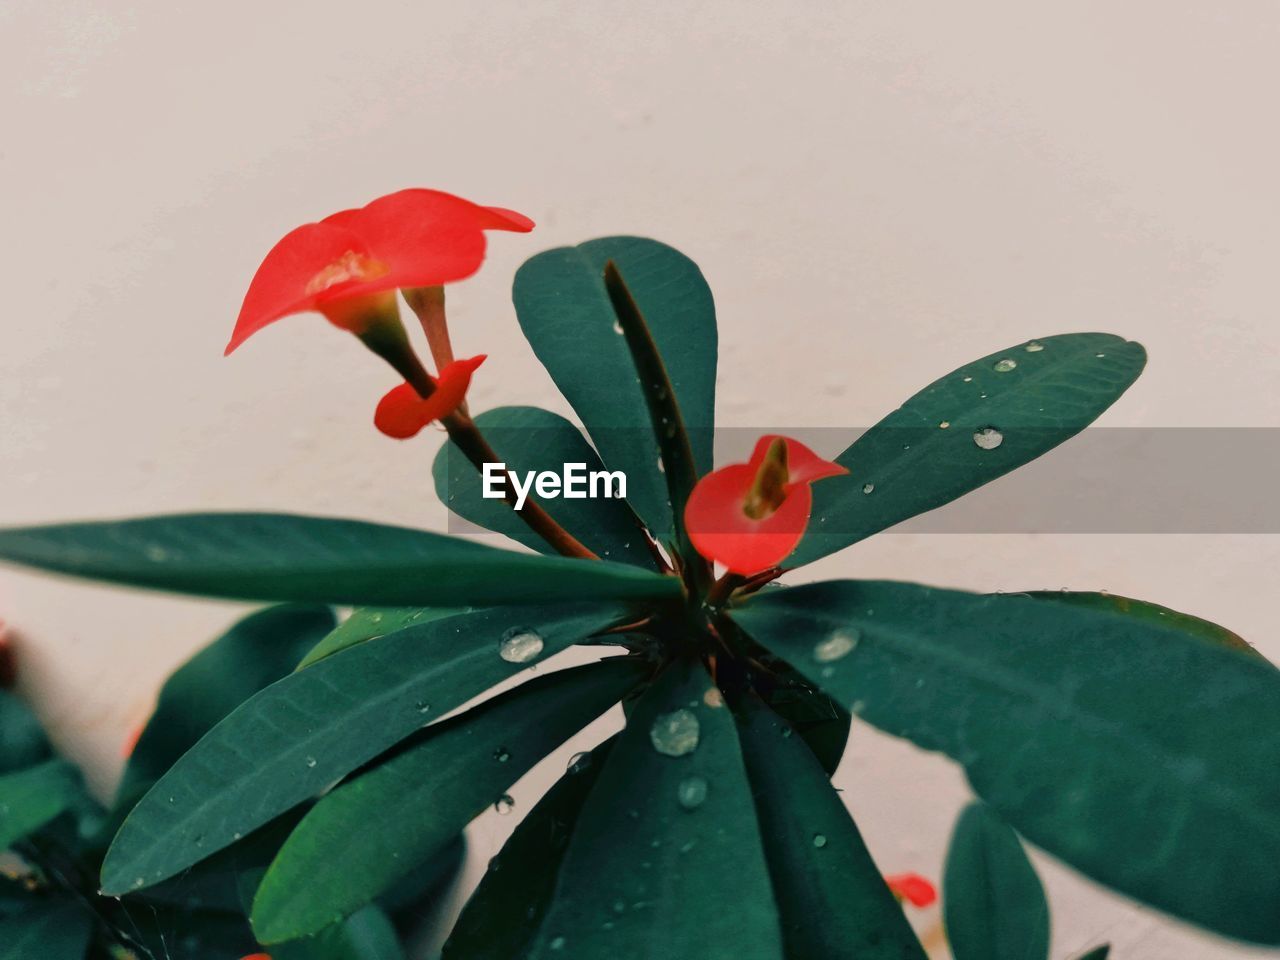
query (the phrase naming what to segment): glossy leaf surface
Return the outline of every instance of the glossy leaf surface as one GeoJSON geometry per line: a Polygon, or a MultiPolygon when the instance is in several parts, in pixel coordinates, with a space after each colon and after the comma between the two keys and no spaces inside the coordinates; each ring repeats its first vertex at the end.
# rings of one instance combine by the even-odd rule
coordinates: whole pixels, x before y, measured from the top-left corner
{"type": "Polygon", "coordinates": [[[580,603],[561,607],[499,608],[427,623],[351,648],[286,677],[257,694],[232,713],[175,764],[130,814],[107,855],[102,884],[108,893],[127,892],[157,883],[201,860],[300,803],[321,793],[343,776],[389,748],[425,724],[500,681],[628,616],[625,606],[580,603]],[[500,653],[506,638],[526,638],[516,651],[524,659],[506,660],[500,653]]]}
{"type": "Polygon", "coordinates": [[[875,425],[835,459],[851,473],[813,485],[814,502],[808,534],[784,565],[794,567],[829,554],[916,515],[937,508],[1043,454],[1078,433],[1105,411],[1139,375],[1147,359],[1143,346],[1109,334],[1087,333],[1055,336],[1009,348],[966,365],[929,385],[875,425]]]}
{"type": "Polygon", "coordinates": [[[928,749],[942,751],[963,765],[976,792],[1023,836],[1103,883],[1223,934],[1270,944],[1280,938],[1280,764],[1280,676],[1269,664],[1144,621],[1016,596],[982,596],[901,583],[838,581],[770,592],[752,600],[733,616],[756,640],[776,651],[868,722],[928,749]]]}
{"type": "Polygon", "coordinates": [[[81,577],[179,592],[247,600],[317,602],[363,606],[449,606],[570,600],[586,596],[613,599],[679,596],[676,579],[621,564],[514,553],[434,533],[347,520],[280,514],[224,514],[177,515],[133,520],[73,524],[0,530],[0,559],[81,577]]]}
{"type": "Polygon", "coordinates": [[[602,280],[605,262],[615,260],[651,330],[654,340],[665,361],[689,434],[699,475],[711,470],[717,352],[717,334],[713,298],[697,266],[681,253],[656,241],[634,237],[609,237],[541,253],[525,263],[516,275],[513,296],[521,328],[536,354],[579,417],[607,466],[627,473],[629,500],[657,537],[669,538],[674,527],[665,478],[658,470],[659,454],[639,378],[602,280]]]}

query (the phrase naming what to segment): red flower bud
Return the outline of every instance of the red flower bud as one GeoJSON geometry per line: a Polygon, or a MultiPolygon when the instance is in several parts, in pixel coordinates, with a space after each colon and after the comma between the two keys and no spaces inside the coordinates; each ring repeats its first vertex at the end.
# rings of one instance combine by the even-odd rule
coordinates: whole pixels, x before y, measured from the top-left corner
{"type": "Polygon", "coordinates": [[[904,873],[884,877],[885,882],[896,897],[900,900],[906,900],[916,907],[921,908],[932,905],[937,899],[937,892],[934,886],[926,879],[916,873],[904,873]]]}
{"type": "Polygon", "coordinates": [[[374,419],[376,428],[388,436],[399,439],[411,438],[433,421],[441,419],[456,411],[463,402],[473,373],[486,359],[486,354],[467,359],[458,360],[445,367],[437,378],[431,378],[436,388],[429,398],[423,399],[412,385],[404,383],[392,389],[378,404],[374,419]]]}
{"type": "Polygon", "coordinates": [[[393,308],[395,289],[434,286],[464,279],[479,270],[485,251],[485,230],[530,231],[533,221],[511,210],[481,206],[436,190],[408,189],[379,198],[362,208],[338,212],[317,223],[306,224],[290,232],[269,251],[251,282],[226,353],[230,353],[250,336],[281,317],[308,311],[321,312],[334,324],[358,334],[393,308]]]}
{"type": "Polygon", "coordinates": [[[771,435],[760,438],[748,463],[731,465],[709,473],[698,482],[686,503],[685,522],[691,541],[700,554],[727,567],[732,573],[749,576],[776,566],[793,551],[804,534],[812,507],[811,483],[824,478],[849,472],[838,464],[823,460],[803,444],[788,438],[771,435]]]}

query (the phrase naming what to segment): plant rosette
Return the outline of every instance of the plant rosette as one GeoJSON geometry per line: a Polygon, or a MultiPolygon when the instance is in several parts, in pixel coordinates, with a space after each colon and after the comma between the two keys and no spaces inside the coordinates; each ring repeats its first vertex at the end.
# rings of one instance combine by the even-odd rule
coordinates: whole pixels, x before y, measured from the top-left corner
{"type": "Polygon", "coordinates": [[[537,254],[516,273],[513,302],[524,335],[580,422],[529,406],[470,413],[465,394],[482,358],[454,360],[443,289],[477,272],[488,230],[529,231],[527,217],[431,191],[405,191],[293,231],[268,255],[246,298],[231,347],[289,313],[319,312],[385,359],[401,379],[378,407],[377,428],[404,439],[437,422],[449,435],[434,464],[436,491],[456,515],[532,549],[504,549],[430,532],[340,519],[263,513],[195,514],[0,530],[0,555],[16,563],[98,580],[213,597],[356,607],[288,671],[229,706],[143,778],[101,866],[105,894],[142,899],[265,831],[274,837],[262,867],[241,877],[255,937],[271,954],[384,903],[449,850],[468,823],[494,805],[510,812],[509,788],[549,753],[621,701],[626,725],[572,765],[525,817],[481,880],[443,950],[446,958],[721,958],[775,960],[926,956],[899,900],[926,907],[937,893],[916,874],[882,876],[830,779],[855,718],[960,764],[977,798],[959,819],[946,865],[941,902],[957,960],[1047,957],[1050,913],[1024,841],[1122,894],[1229,938],[1280,944],[1280,674],[1228,630],[1153,604],[1091,593],[980,594],[902,582],[843,580],[791,585],[801,567],[956,498],[1042,455],[1086,428],[1133,384],[1147,360],[1142,346],[1107,333],[1068,333],[1011,344],[935,380],[842,451],[813,451],[789,436],[763,436],[746,463],[712,466],[718,328],[711,292],[692,260],[655,240],[614,236],[537,254]],[[625,477],[620,496],[554,496],[525,479],[564,473],[568,464],[625,477]],[[396,289],[422,321],[435,372],[419,359],[398,316],[396,289]],[[533,672],[573,645],[602,653],[598,663],[533,672]]]}

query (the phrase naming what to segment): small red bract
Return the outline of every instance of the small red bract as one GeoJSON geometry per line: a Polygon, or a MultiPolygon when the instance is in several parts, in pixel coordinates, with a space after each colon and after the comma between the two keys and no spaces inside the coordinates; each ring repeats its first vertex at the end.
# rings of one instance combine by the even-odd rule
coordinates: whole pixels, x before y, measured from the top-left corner
{"type": "Polygon", "coordinates": [[[915,873],[903,873],[884,877],[885,881],[890,889],[900,900],[904,899],[916,907],[921,908],[932,905],[937,899],[937,892],[933,884],[923,877],[915,873]]]}
{"type": "Polygon", "coordinates": [[[127,760],[133,755],[145,729],[146,724],[139,724],[130,731],[121,745],[120,755],[122,759],[127,760]]]}
{"type": "Polygon", "coordinates": [[[413,437],[431,422],[445,417],[457,410],[464,400],[474,371],[485,361],[487,355],[480,355],[472,358],[457,360],[444,368],[438,377],[431,378],[436,388],[429,398],[423,399],[410,384],[404,383],[394,388],[383,397],[376,410],[374,421],[377,429],[388,436],[398,439],[407,439],[413,437]]]}
{"type": "Polygon", "coordinates": [[[257,270],[246,295],[226,354],[233,352],[248,337],[280,318],[297,313],[317,310],[336,325],[360,334],[371,317],[393,306],[396,288],[434,287],[464,279],[478,270],[485,254],[485,230],[530,231],[534,223],[525,216],[502,208],[481,206],[443,192],[409,188],[380,198],[364,207],[340,212],[292,231],[273,247],[257,270]]]}
{"type": "Polygon", "coordinates": [[[805,532],[812,507],[811,484],[818,480],[849,472],[843,466],[822,459],[800,442],[773,434],[760,438],[748,463],[727,466],[709,473],[698,482],[686,503],[685,524],[694,547],[702,556],[724,565],[732,573],[748,576],[776,567],[795,549],[805,532]]]}

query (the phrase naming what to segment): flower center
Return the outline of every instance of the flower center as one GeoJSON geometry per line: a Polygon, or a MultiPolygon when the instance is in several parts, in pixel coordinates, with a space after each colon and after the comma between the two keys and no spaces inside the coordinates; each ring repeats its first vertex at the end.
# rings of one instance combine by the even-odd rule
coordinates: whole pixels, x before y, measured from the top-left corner
{"type": "Polygon", "coordinates": [[[748,492],[743,508],[746,515],[753,520],[763,519],[776,511],[787,497],[785,487],[789,480],[789,474],[786,442],[782,437],[774,440],[759,467],[751,488],[748,492]]]}
{"type": "Polygon", "coordinates": [[[336,286],[350,282],[371,280],[389,273],[389,267],[384,263],[366,255],[349,250],[316,273],[307,284],[305,292],[309,295],[320,294],[336,286]]]}

